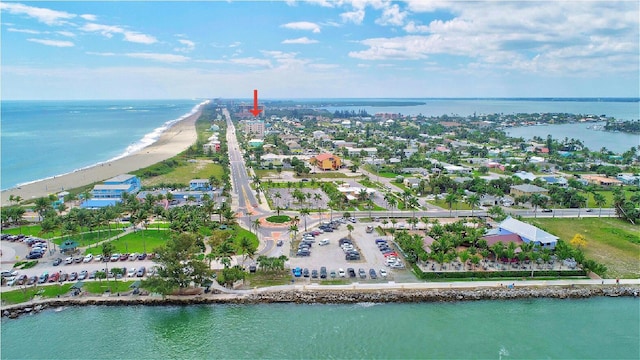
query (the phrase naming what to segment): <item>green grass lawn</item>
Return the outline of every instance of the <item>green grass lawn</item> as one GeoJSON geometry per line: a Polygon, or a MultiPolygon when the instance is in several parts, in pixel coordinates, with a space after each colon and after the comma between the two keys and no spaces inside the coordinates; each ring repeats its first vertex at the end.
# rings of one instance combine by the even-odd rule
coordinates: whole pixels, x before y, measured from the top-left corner
{"type": "MultiPolygon", "coordinates": [[[[171,235],[169,231],[161,230],[159,231],[150,229],[128,234],[118,239],[111,241],[115,248],[115,252],[120,253],[141,253],[145,252],[150,253],[156,248],[164,245],[171,235]]],[[[90,253],[96,255],[102,253],[102,246],[89,247],[85,252],[86,255],[90,253]]]]}
{"type": "MultiPolygon", "coordinates": [[[[609,208],[613,206],[613,192],[606,190],[600,190],[596,192],[604,196],[605,200],[605,205],[602,207],[609,208]]],[[[587,207],[598,209],[598,207],[595,202],[592,193],[588,193],[582,192],[582,195],[587,197],[587,207]]],[[[625,189],[624,192],[627,199],[629,199],[635,192],[625,189]]]]}
{"type": "Polygon", "coordinates": [[[640,226],[627,223],[615,218],[582,218],[578,219],[556,218],[527,219],[531,223],[542,228],[566,241],[570,241],[577,233],[584,235],[587,241],[587,245],[584,251],[587,257],[605,265],[608,269],[606,276],[610,278],[640,278],[640,226]]]}
{"type": "Polygon", "coordinates": [[[45,286],[29,287],[0,293],[0,299],[7,304],[15,304],[30,301],[38,292],[44,298],[51,298],[68,293],[73,284],[70,283],[61,285],[57,284],[45,286]]]}
{"type": "Polygon", "coordinates": [[[188,184],[191,179],[198,178],[202,178],[207,179],[212,176],[219,178],[223,175],[224,171],[222,166],[218,164],[199,161],[197,162],[186,162],[185,164],[174,169],[170,173],[145,179],[142,180],[142,186],[152,186],[164,183],[175,183],[188,184]]]}
{"type": "Polygon", "coordinates": [[[256,249],[259,243],[256,235],[249,231],[237,225],[233,225],[230,230],[233,232],[232,238],[234,239],[234,244],[237,252],[239,253],[241,238],[246,237],[253,245],[256,249]]]}
{"type": "Polygon", "coordinates": [[[127,292],[132,290],[129,286],[135,281],[126,281],[109,279],[109,280],[104,279],[101,281],[89,281],[84,283],[82,290],[94,294],[103,294],[108,288],[112,293],[123,292],[127,292]]]}
{"type": "MultiPolygon", "coordinates": [[[[449,210],[449,204],[443,199],[438,199],[437,201],[435,200],[429,200],[427,201],[428,203],[442,208],[446,210],[449,210]]],[[[460,202],[454,203],[452,205],[452,214],[455,214],[456,209],[459,210],[471,210],[471,208],[468,204],[458,201],[460,202]]]]}
{"type": "Polygon", "coordinates": [[[275,215],[267,218],[265,219],[269,222],[274,223],[285,223],[291,221],[291,218],[287,215],[275,215]]]}

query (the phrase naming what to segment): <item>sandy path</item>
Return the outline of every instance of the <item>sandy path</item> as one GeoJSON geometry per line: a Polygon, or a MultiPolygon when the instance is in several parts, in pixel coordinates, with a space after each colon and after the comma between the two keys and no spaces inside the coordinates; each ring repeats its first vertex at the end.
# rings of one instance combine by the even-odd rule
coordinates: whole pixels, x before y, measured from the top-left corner
{"type": "Polygon", "coordinates": [[[108,179],[117,175],[126,173],[140,169],[170,158],[185,150],[197,141],[195,123],[202,113],[202,104],[197,112],[174,125],[162,134],[158,141],[126,157],[78,171],[3,191],[0,195],[2,205],[9,205],[9,199],[11,195],[18,196],[25,200],[42,197],[68,189],[72,189],[108,179]]]}

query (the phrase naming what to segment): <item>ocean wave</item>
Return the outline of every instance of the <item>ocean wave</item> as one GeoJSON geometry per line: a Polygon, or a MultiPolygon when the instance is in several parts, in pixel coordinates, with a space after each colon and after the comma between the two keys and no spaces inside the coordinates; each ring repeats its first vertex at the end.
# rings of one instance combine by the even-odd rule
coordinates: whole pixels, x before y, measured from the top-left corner
{"type": "Polygon", "coordinates": [[[123,158],[143,149],[158,141],[162,134],[169,129],[175,124],[196,113],[200,107],[208,104],[211,100],[206,100],[196,105],[187,113],[175,119],[166,122],[149,133],[145,134],[139,141],[133,143],[126,148],[124,152],[112,158],[105,161],[99,162],[64,173],[35,180],[17,184],[15,188],[47,180],[53,179],[57,177],[66,175],[98,166],[123,158]]]}

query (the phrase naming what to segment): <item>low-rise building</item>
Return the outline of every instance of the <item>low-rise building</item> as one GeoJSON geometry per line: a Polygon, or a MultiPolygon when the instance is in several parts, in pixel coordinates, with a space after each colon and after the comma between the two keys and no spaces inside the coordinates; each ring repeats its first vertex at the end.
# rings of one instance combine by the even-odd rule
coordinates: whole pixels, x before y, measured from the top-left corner
{"type": "Polygon", "coordinates": [[[526,243],[532,243],[541,247],[541,248],[554,249],[559,238],[534,226],[515,219],[509,216],[505,220],[498,224],[496,228],[491,230],[487,235],[489,236],[494,235],[503,235],[516,234],[526,243]]]}
{"type": "Polygon", "coordinates": [[[548,195],[548,190],[544,188],[531,184],[523,184],[521,185],[514,185],[510,187],[510,193],[513,197],[522,196],[530,196],[534,194],[548,195]]]}
{"type": "Polygon", "coordinates": [[[195,191],[202,191],[211,190],[210,180],[206,179],[193,179],[189,182],[189,186],[190,190],[195,191]]]}
{"type": "Polygon", "coordinates": [[[621,185],[622,181],[615,178],[611,178],[597,175],[582,175],[582,179],[586,180],[588,183],[603,186],[612,186],[621,185]]]}
{"type": "Polygon", "coordinates": [[[329,153],[323,153],[310,158],[310,164],[315,166],[324,171],[331,170],[337,170],[342,166],[342,162],[341,158],[333,154],[329,153]]]}

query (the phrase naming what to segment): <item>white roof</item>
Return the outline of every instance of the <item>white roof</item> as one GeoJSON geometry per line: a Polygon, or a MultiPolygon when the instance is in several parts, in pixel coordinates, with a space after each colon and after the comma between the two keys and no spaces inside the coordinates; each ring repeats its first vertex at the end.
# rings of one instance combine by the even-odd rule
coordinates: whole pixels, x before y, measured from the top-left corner
{"type": "Polygon", "coordinates": [[[126,190],[130,189],[131,185],[129,184],[99,184],[94,186],[93,190],[126,190]]]}
{"type": "Polygon", "coordinates": [[[539,242],[543,244],[556,243],[559,238],[542,230],[534,226],[515,219],[511,217],[507,217],[504,221],[499,224],[499,227],[512,233],[517,234],[524,238],[526,238],[533,242],[539,242]]]}

